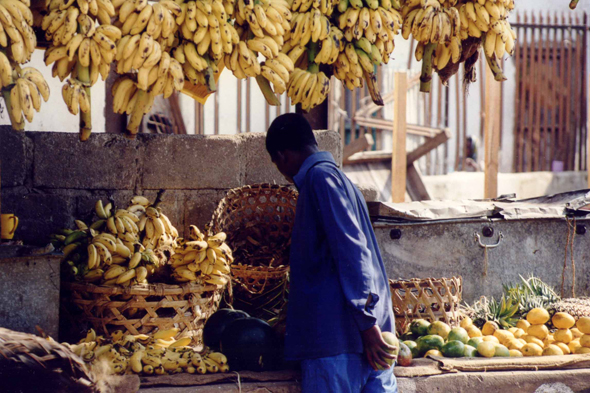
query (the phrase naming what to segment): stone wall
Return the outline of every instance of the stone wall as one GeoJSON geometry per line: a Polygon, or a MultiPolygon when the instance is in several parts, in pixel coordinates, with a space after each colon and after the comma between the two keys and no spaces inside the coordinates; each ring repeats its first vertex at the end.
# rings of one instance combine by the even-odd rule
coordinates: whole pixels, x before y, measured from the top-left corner
{"type": "MultiPolygon", "coordinates": [[[[79,142],[77,134],[46,132],[17,133],[8,126],[0,126],[1,198],[2,213],[15,213],[21,221],[16,236],[30,244],[44,244],[52,231],[62,227],[74,227],[73,218],[91,219],[95,202],[99,197],[105,201],[110,198],[119,206],[125,206],[134,194],[144,195],[153,200],[159,190],[166,190],[161,206],[181,233],[192,224],[202,226],[209,221],[216,206],[230,188],[263,182],[285,184],[285,180],[270,161],[264,146],[265,133],[255,133],[229,136],[173,135],[139,135],[136,140],[128,140],[123,135],[95,134],[86,142],[79,142]]],[[[321,149],[329,151],[341,162],[340,134],[330,131],[318,131],[316,135],[321,149]]]]}

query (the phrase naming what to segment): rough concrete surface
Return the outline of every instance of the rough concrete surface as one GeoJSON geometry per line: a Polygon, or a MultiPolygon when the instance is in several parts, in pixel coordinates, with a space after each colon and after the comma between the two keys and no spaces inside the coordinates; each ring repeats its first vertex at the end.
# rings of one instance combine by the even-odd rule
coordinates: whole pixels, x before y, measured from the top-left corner
{"type": "Polygon", "coordinates": [[[0,126],[0,154],[2,166],[1,169],[1,183],[2,187],[7,187],[24,185],[28,172],[31,152],[24,133],[12,130],[11,126],[0,126]]]}
{"type": "Polygon", "coordinates": [[[138,142],[129,140],[122,135],[106,134],[93,134],[87,142],[80,142],[76,135],[63,133],[31,133],[27,135],[34,141],[34,186],[48,188],[89,189],[132,189],[135,185],[138,175],[138,163],[140,156],[138,149],[138,142]]]}
{"type": "MultiPolygon", "coordinates": [[[[568,232],[565,220],[552,219],[550,220],[486,221],[462,221],[446,223],[425,224],[419,223],[402,225],[377,222],[375,231],[386,266],[387,275],[393,279],[404,279],[433,277],[438,278],[459,275],[463,276],[463,298],[469,302],[477,300],[481,295],[490,296],[499,296],[502,292],[502,284],[516,283],[521,281],[519,276],[528,277],[533,274],[559,290],[560,288],[568,232]],[[475,241],[474,234],[481,233],[486,225],[494,229],[494,235],[490,238],[481,237],[484,244],[494,244],[498,242],[498,235],[501,231],[504,237],[497,248],[488,250],[488,270],[485,276],[484,251],[475,241]],[[390,236],[390,231],[395,229],[401,231],[401,239],[393,240],[390,236]]],[[[590,231],[583,235],[576,235],[574,242],[574,258],[576,265],[576,296],[590,295],[590,255],[588,251],[590,244],[590,231]]],[[[568,268],[566,272],[566,294],[571,294],[571,261],[568,260],[568,268]]],[[[578,220],[578,224],[590,226],[590,220],[578,220]]]]}
{"type": "Polygon", "coordinates": [[[45,332],[54,337],[58,337],[59,315],[59,270],[60,256],[45,256],[13,258],[0,258],[0,311],[0,326],[13,330],[37,334],[35,326],[39,325],[45,332]]]}
{"type": "Polygon", "coordinates": [[[242,176],[238,151],[240,147],[239,139],[233,136],[169,135],[145,136],[146,151],[144,156],[142,176],[142,188],[147,189],[196,189],[219,188],[231,188],[239,186],[242,180],[242,176]]]}
{"type": "Polygon", "coordinates": [[[186,193],[186,199],[184,213],[185,220],[184,225],[184,232],[188,234],[188,229],[189,225],[196,225],[202,230],[211,220],[212,216],[220,201],[224,198],[228,191],[229,190],[202,190],[200,191],[190,191],[186,193]]]}

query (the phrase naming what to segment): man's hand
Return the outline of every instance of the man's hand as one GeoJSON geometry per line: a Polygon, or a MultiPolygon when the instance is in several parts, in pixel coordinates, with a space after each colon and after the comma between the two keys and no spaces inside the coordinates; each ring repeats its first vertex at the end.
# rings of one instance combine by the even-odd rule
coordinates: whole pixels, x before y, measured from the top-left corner
{"type": "Polygon", "coordinates": [[[379,326],[375,325],[373,327],[361,332],[365,354],[369,363],[374,370],[378,370],[377,365],[379,365],[386,369],[391,366],[382,359],[385,358],[396,360],[396,356],[387,351],[395,351],[397,348],[388,344],[383,340],[379,326]]]}

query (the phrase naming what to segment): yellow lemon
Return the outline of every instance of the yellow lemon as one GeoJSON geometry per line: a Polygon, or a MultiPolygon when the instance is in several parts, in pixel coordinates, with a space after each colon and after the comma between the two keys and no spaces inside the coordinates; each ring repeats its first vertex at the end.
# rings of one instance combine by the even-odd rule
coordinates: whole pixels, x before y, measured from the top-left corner
{"type": "Polygon", "coordinates": [[[551,334],[548,334],[546,338],[543,341],[545,347],[546,347],[551,344],[553,344],[557,341],[553,338],[555,337],[551,334]]]}
{"type": "Polygon", "coordinates": [[[559,329],[553,333],[555,341],[567,344],[573,340],[573,335],[569,328],[565,328],[563,329],[559,329]]]}
{"type": "Polygon", "coordinates": [[[494,336],[498,338],[499,342],[504,345],[508,340],[516,338],[514,336],[510,331],[498,329],[494,332],[494,336]]]}
{"type": "Polygon", "coordinates": [[[574,339],[579,338],[584,334],[577,328],[573,328],[569,330],[572,332],[574,339]]]}
{"type": "Polygon", "coordinates": [[[552,317],[552,321],[554,326],[559,329],[568,329],[572,328],[575,324],[575,320],[570,314],[563,312],[558,312],[552,317]]]}
{"type": "Polygon", "coordinates": [[[590,334],[590,317],[582,317],[577,321],[576,326],[579,331],[585,334],[590,334]]]}
{"type": "Polygon", "coordinates": [[[525,344],[516,339],[513,339],[508,342],[507,347],[511,350],[515,349],[516,350],[520,350],[525,344]]]}
{"type": "Polygon", "coordinates": [[[516,338],[520,338],[527,334],[524,329],[517,328],[515,332],[513,333],[515,337],[516,338]]]}
{"type": "Polygon", "coordinates": [[[584,334],[580,339],[580,344],[583,348],[584,347],[590,348],[590,334],[584,334]]]}
{"type": "Polygon", "coordinates": [[[543,352],[543,348],[540,346],[534,343],[529,343],[525,345],[524,345],[521,351],[522,352],[524,356],[541,356],[543,352]]]}
{"type": "Polygon", "coordinates": [[[526,345],[528,342],[521,337],[522,338],[518,338],[518,342],[519,341],[524,345],[526,345]]]}
{"type": "Polygon", "coordinates": [[[482,337],[483,335],[480,329],[473,325],[466,328],[465,328],[470,338],[478,337],[482,337]]]}
{"type": "Polygon", "coordinates": [[[471,326],[473,326],[473,323],[471,318],[469,317],[465,317],[460,323],[460,327],[466,329],[471,326]]]}
{"type": "Polygon", "coordinates": [[[586,354],[590,353],[590,348],[584,347],[580,347],[576,349],[575,354],[586,354]]]}
{"type": "Polygon", "coordinates": [[[513,334],[519,329],[516,327],[512,327],[507,330],[513,334]]]}
{"type": "Polygon", "coordinates": [[[500,344],[500,342],[497,337],[490,335],[488,336],[484,336],[483,339],[484,342],[492,342],[496,344],[500,344]]]}
{"type": "Polygon", "coordinates": [[[490,358],[495,356],[496,348],[496,343],[487,341],[488,342],[484,341],[478,345],[477,350],[480,355],[485,357],[490,358]]]}
{"type": "Polygon", "coordinates": [[[482,334],[485,336],[489,336],[493,335],[495,331],[499,329],[499,327],[497,324],[497,323],[491,321],[487,321],[484,325],[482,329],[482,334]]]}
{"type": "Polygon", "coordinates": [[[527,336],[524,336],[524,340],[528,343],[534,343],[541,347],[542,349],[544,346],[544,345],[543,341],[538,339],[537,337],[529,335],[525,335],[527,336]]]}
{"type": "Polygon", "coordinates": [[[564,355],[570,354],[571,352],[571,351],[567,344],[566,344],[562,342],[559,342],[554,345],[556,345],[561,349],[564,355]]]}
{"type": "Polygon", "coordinates": [[[542,356],[561,356],[564,354],[562,350],[556,345],[551,344],[544,349],[542,353],[542,356]]]}
{"type": "Polygon", "coordinates": [[[531,323],[531,325],[542,325],[548,322],[550,318],[548,311],[542,308],[534,308],[528,312],[526,317],[527,321],[531,323]]]}
{"type": "Polygon", "coordinates": [[[523,357],[523,353],[518,350],[514,349],[509,349],[510,357],[523,357]]]}
{"type": "Polygon", "coordinates": [[[429,355],[441,357],[444,357],[442,353],[438,350],[434,349],[430,349],[432,350],[427,351],[424,356],[425,357],[429,356],[429,355]]]}
{"type": "Polygon", "coordinates": [[[578,348],[582,347],[579,341],[580,340],[573,340],[568,344],[568,348],[569,348],[571,353],[575,353],[578,348]]]}
{"type": "Polygon", "coordinates": [[[517,328],[521,329],[526,332],[528,328],[531,324],[526,320],[519,320],[516,325],[517,328]]]}
{"type": "Polygon", "coordinates": [[[540,325],[531,325],[528,330],[526,334],[534,336],[541,340],[545,339],[549,333],[548,328],[544,325],[538,324],[540,325]]]}

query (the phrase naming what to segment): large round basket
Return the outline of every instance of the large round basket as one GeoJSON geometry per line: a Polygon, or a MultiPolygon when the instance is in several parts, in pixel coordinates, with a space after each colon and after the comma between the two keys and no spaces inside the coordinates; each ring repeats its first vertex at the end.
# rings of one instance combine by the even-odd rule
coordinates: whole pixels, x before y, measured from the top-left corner
{"type": "Polygon", "coordinates": [[[288,265],[288,256],[298,194],[295,190],[289,187],[269,184],[259,184],[234,189],[229,191],[227,195],[222,199],[213,215],[210,225],[211,232],[216,233],[222,231],[227,234],[226,243],[232,248],[235,262],[254,266],[273,266],[288,265]]]}
{"type": "Polygon", "coordinates": [[[400,335],[404,333],[412,320],[422,318],[431,322],[442,321],[455,328],[460,322],[462,315],[459,311],[459,304],[462,298],[462,276],[449,278],[434,278],[402,280],[389,280],[396,323],[396,330],[400,335]]]}
{"type": "Polygon", "coordinates": [[[125,288],[116,286],[100,286],[78,283],[64,283],[66,299],[62,298],[69,310],[78,310],[73,312],[76,323],[89,324],[100,334],[108,335],[117,330],[121,330],[128,334],[146,334],[175,327],[179,329],[178,337],[191,337],[194,345],[200,345],[202,341],[202,332],[205,321],[217,310],[225,287],[218,285],[191,283],[179,285],[157,284],[140,284],[125,288]]]}
{"type": "Polygon", "coordinates": [[[210,226],[211,232],[216,233],[222,231],[227,234],[227,243],[233,250],[234,262],[232,269],[233,301],[234,306],[247,312],[253,316],[267,320],[271,319],[277,315],[286,303],[288,283],[289,263],[289,251],[298,195],[297,191],[289,187],[269,184],[259,184],[232,189],[220,203],[213,216],[210,226]]]}

